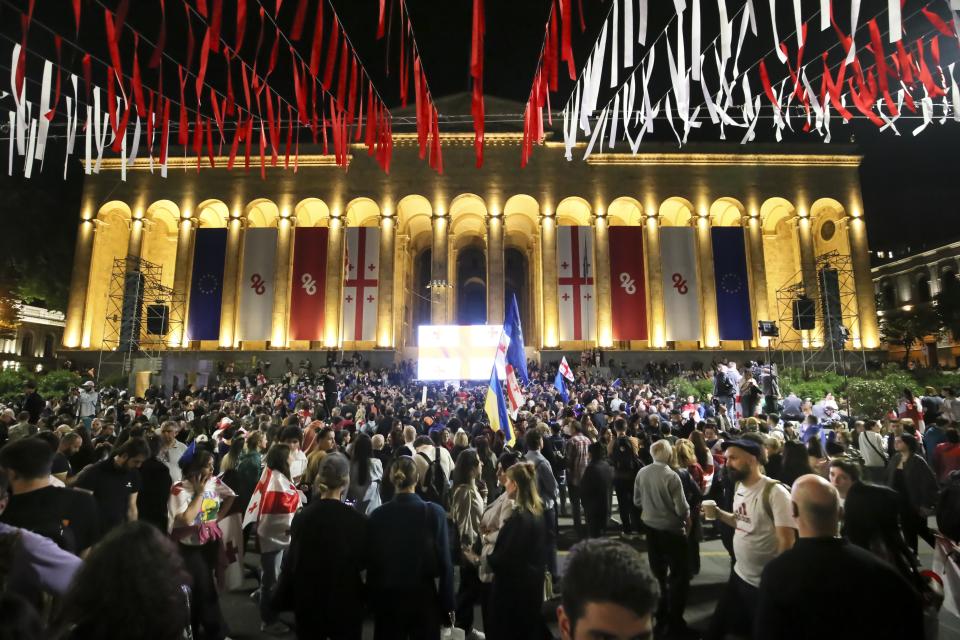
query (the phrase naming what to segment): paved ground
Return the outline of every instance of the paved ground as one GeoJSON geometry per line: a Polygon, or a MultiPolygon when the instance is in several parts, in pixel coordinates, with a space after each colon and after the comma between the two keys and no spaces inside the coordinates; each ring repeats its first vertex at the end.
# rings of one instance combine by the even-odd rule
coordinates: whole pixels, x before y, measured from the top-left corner
{"type": "MultiPolygon", "coordinates": [[[[701,573],[693,579],[686,615],[687,622],[694,628],[704,629],[707,625],[729,575],[730,564],[727,553],[717,539],[701,543],[701,573]]],[[[255,580],[249,579],[241,590],[226,594],[221,601],[231,630],[230,637],[236,639],[262,639],[278,637],[261,633],[257,605],[249,598],[249,594],[256,586],[255,580]]],[[[960,640],[960,619],[942,610],[939,640],[960,640]]],[[[573,541],[572,523],[569,518],[560,518],[561,534],[560,549],[568,548],[573,541]]],[[[930,567],[933,551],[921,541],[921,561],[925,567],[930,567]]],[[[364,639],[373,638],[372,623],[365,626],[364,639]]],[[[258,564],[258,557],[249,553],[245,561],[252,566],[258,564]]],[[[565,551],[560,551],[560,569],[562,574],[565,551]]],[[[640,539],[636,545],[642,552],[646,546],[640,539]]],[[[284,614],[280,619],[292,622],[292,615],[284,614]]],[[[480,624],[479,609],[475,620],[480,624]]],[[[294,638],[291,633],[280,638],[294,638]]]]}

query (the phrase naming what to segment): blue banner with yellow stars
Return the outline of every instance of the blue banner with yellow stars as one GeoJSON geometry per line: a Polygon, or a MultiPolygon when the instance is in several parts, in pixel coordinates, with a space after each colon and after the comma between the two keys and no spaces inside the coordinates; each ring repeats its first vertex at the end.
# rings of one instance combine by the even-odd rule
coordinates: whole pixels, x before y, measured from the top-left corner
{"type": "Polygon", "coordinates": [[[743,227],[713,227],[712,232],[712,241],[719,327],[719,336],[721,340],[751,340],[753,336],[750,295],[744,232],[743,227]]]}
{"type": "Polygon", "coordinates": [[[187,336],[191,340],[215,340],[219,339],[223,282],[225,263],[227,232],[226,228],[201,228],[196,231],[195,240],[194,260],[190,293],[187,336]]]}

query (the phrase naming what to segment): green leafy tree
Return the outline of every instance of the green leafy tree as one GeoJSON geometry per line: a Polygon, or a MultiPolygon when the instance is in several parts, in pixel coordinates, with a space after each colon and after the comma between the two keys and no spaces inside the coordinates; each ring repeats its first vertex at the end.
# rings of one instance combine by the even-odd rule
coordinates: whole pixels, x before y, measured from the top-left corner
{"type": "Polygon", "coordinates": [[[915,308],[908,312],[885,313],[880,324],[881,339],[889,345],[904,347],[903,365],[907,366],[912,350],[916,344],[928,336],[940,337],[942,330],[942,325],[936,311],[929,307],[924,306],[915,308]]]}

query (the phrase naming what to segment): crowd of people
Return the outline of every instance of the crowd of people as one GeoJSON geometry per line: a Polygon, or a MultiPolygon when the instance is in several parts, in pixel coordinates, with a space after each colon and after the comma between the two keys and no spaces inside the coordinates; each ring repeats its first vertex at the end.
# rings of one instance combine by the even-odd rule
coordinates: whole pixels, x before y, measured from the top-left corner
{"type": "Polygon", "coordinates": [[[836,398],[780,397],[772,368],[724,364],[713,367],[714,393],[701,398],[675,396],[655,368],[614,379],[596,377],[607,367],[583,367],[563,392],[554,387],[556,369],[529,363],[531,380],[510,435],[491,429],[484,408],[485,385],[423,385],[414,380],[411,362],[376,371],[357,361],[316,371],[302,365],[271,381],[263,371],[241,376],[232,371],[202,387],[150,388],[141,399],[88,382],[65,397],[42,399],[31,383],[20,402],[0,413],[0,637],[33,638],[225,638],[232,630],[219,598],[244,550],[258,552],[256,599],[263,632],[309,638],[360,638],[370,619],[377,639],[440,638],[443,628],[456,627],[467,638],[725,638],[807,638],[825,635],[880,638],[935,638],[943,592],[937,576],[920,570],[918,544],[949,544],[959,536],[960,405],[952,389],[905,395],[887,416],[851,416],[836,398]],[[708,628],[692,629],[684,616],[703,540],[719,536],[731,559],[730,577],[708,628]],[[578,545],[559,563],[560,517],[570,517],[578,545]],[[875,604],[896,602],[896,612],[880,616],[875,604]],[[936,512],[940,532],[927,526],[936,512]]]}

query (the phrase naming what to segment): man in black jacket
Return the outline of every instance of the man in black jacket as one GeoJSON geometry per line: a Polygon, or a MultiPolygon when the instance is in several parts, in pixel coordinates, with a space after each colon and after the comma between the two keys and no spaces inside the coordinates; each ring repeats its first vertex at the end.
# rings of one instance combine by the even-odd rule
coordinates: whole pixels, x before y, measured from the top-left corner
{"type": "Polygon", "coordinates": [[[796,545],[768,563],[762,574],[754,636],[766,640],[822,637],[826,631],[831,637],[892,638],[923,638],[922,610],[920,596],[893,567],[871,553],[837,537],[840,512],[838,491],[819,475],[809,474],[800,477],[793,485],[792,506],[800,537],[796,545]],[[877,603],[896,603],[896,612],[893,616],[875,615],[877,603]],[[816,605],[843,601],[842,607],[816,605]]]}
{"type": "Polygon", "coordinates": [[[30,424],[36,424],[40,416],[40,414],[46,406],[46,403],[42,396],[36,391],[36,382],[31,380],[27,380],[24,385],[24,397],[22,405],[22,410],[30,413],[30,424]]]}

